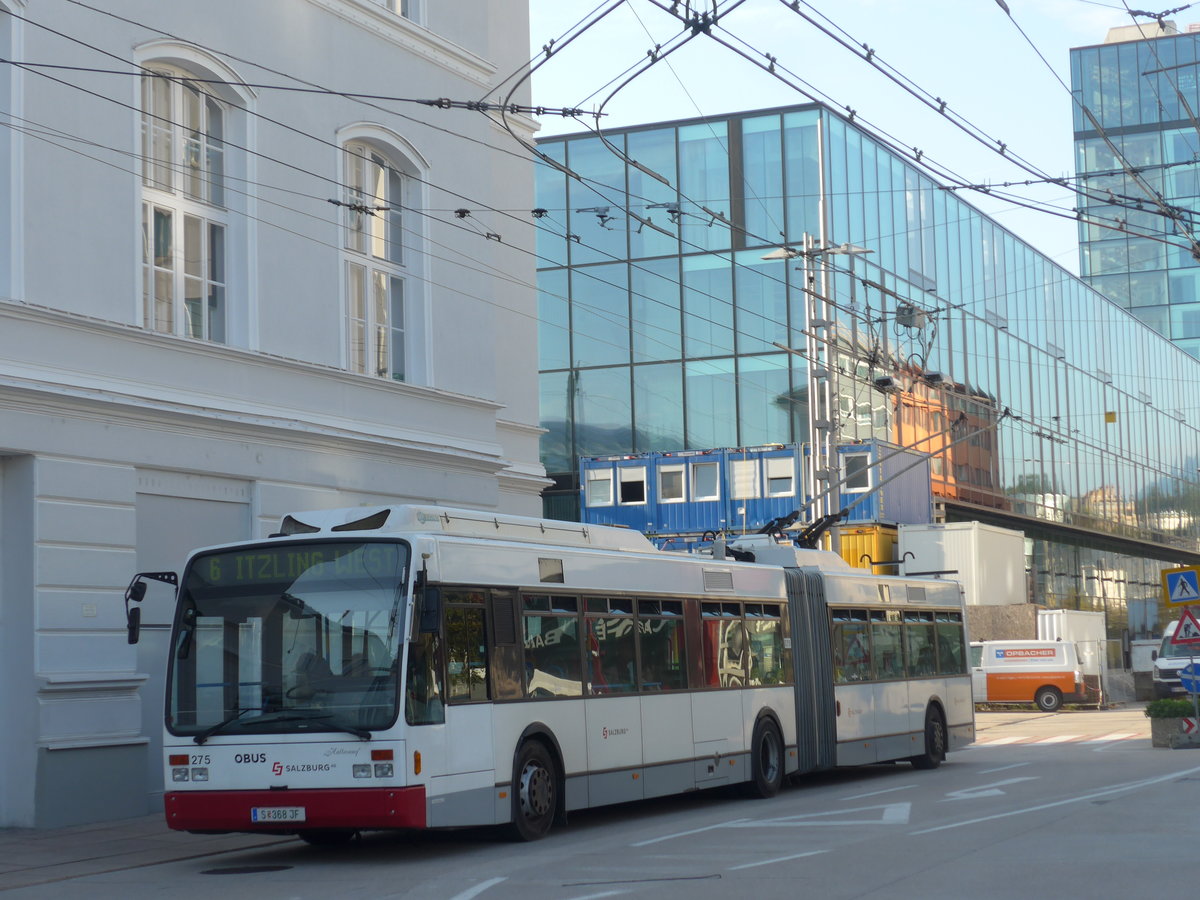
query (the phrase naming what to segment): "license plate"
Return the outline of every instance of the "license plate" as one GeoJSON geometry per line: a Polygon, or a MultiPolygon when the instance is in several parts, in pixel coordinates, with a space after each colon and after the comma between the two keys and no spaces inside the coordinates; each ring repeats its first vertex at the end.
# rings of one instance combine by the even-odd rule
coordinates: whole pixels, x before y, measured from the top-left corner
{"type": "Polygon", "coordinates": [[[305,807],[268,807],[266,808],[250,808],[251,822],[305,822],[305,807]]]}

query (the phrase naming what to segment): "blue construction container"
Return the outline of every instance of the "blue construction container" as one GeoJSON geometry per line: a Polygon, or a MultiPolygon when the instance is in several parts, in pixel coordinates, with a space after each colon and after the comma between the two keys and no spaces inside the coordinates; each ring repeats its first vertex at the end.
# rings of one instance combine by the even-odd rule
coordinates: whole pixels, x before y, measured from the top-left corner
{"type": "MultiPolygon", "coordinates": [[[[733,534],[754,532],[773,519],[801,510],[801,524],[811,497],[804,481],[805,445],[773,445],[754,447],[580,458],[580,506],[582,522],[629,527],[655,538],[699,539],[707,532],[733,534]]],[[[833,511],[852,506],[846,522],[930,523],[932,506],[928,463],[923,454],[901,451],[883,442],[864,442],[838,447],[839,469],[836,481],[847,480],[834,491],[833,511]]]]}

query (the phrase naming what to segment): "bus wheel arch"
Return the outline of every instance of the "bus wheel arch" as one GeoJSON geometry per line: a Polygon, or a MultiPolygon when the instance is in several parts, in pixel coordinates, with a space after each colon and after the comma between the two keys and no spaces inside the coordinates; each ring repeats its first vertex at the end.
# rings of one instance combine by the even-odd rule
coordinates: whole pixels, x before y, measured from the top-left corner
{"type": "Polygon", "coordinates": [[[563,821],[565,814],[565,778],[561,750],[549,729],[539,723],[534,723],[525,729],[514,750],[511,795],[512,810],[509,829],[511,838],[521,841],[533,841],[544,837],[555,823],[563,821]]]}
{"type": "Polygon", "coordinates": [[[940,701],[935,698],[930,700],[926,709],[924,729],[924,748],[922,753],[909,758],[909,761],[915,769],[929,770],[937,768],[945,758],[948,750],[948,734],[944,709],[940,701]]]}
{"type": "Polygon", "coordinates": [[[767,799],[779,793],[784,780],[786,755],[782,729],[775,715],[764,709],[756,719],[749,747],[750,769],[750,779],[745,785],[745,792],[751,796],[767,799]]]}
{"type": "Polygon", "coordinates": [[[1056,712],[1061,708],[1063,701],[1063,696],[1061,691],[1056,687],[1052,685],[1044,685],[1038,689],[1035,695],[1035,703],[1042,712],[1056,712]]]}

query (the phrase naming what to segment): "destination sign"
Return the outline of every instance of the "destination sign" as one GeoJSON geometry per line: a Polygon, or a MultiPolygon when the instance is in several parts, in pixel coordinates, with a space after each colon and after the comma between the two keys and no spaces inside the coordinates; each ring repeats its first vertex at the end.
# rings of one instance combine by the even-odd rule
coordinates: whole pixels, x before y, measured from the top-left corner
{"type": "Polygon", "coordinates": [[[255,548],[209,554],[193,561],[189,581],[197,580],[203,585],[218,587],[269,583],[289,585],[302,578],[309,583],[351,579],[372,579],[384,584],[394,583],[399,576],[407,558],[406,548],[396,543],[371,542],[353,543],[327,543],[255,548]]]}

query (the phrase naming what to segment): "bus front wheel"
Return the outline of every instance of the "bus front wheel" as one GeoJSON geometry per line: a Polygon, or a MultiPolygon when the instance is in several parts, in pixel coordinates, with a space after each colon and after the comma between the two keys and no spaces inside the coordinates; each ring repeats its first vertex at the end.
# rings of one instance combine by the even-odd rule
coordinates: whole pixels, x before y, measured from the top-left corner
{"type": "Polygon", "coordinates": [[[915,769],[929,770],[937,768],[945,758],[947,745],[947,734],[945,722],[939,709],[935,706],[931,705],[927,710],[925,721],[924,738],[924,753],[910,758],[911,763],[915,769]]]}
{"type": "Polygon", "coordinates": [[[521,841],[530,841],[542,838],[549,832],[557,811],[558,783],[556,766],[544,744],[536,740],[530,740],[522,744],[515,759],[512,793],[512,817],[511,833],[514,838],[521,841]]]}
{"type": "Polygon", "coordinates": [[[784,774],[784,762],[783,741],[777,725],[772,719],[764,717],[757,722],[754,730],[750,748],[751,766],[751,780],[747,786],[747,792],[756,797],[765,798],[773,797],[780,791],[784,774]]]}
{"type": "Polygon", "coordinates": [[[1061,692],[1056,688],[1052,686],[1045,686],[1039,689],[1035,697],[1035,702],[1039,709],[1046,712],[1055,712],[1061,707],[1063,700],[1061,692]]]}

